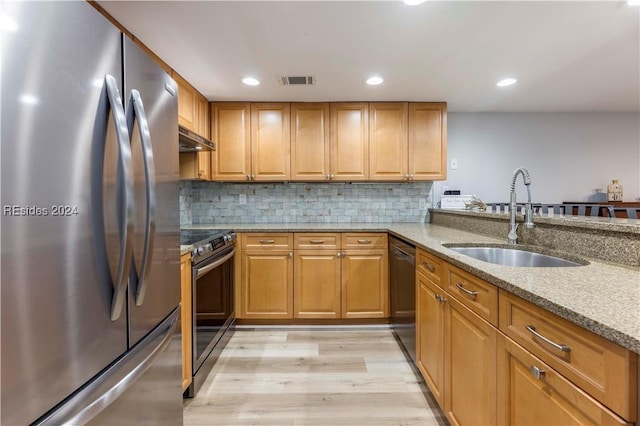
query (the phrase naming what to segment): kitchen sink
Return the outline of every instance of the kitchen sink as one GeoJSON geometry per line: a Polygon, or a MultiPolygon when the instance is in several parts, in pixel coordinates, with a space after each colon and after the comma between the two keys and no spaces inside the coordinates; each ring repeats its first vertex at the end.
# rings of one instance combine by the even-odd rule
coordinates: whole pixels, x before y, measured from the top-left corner
{"type": "Polygon", "coordinates": [[[588,265],[588,261],[572,257],[569,259],[548,254],[539,253],[528,247],[510,247],[503,245],[478,245],[444,244],[445,247],[462,254],[485,262],[507,266],[520,267],[574,267],[588,265]]]}

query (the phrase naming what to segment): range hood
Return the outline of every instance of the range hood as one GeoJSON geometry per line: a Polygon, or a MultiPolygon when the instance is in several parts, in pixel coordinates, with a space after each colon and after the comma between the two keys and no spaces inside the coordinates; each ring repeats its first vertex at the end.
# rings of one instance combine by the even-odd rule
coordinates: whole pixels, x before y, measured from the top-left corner
{"type": "Polygon", "coordinates": [[[199,135],[180,125],[179,126],[179,152],[189,152],[210,151],[215,150],[215,145],[214,143],[199,135]]]}

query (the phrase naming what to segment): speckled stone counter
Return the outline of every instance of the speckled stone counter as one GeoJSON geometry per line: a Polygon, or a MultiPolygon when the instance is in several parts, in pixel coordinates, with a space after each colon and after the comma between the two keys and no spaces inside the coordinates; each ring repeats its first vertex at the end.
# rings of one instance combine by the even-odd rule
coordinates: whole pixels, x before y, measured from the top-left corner
{"type": "Polygon", "coordinates": [[[181,245],[180,248],[180,254],[181,256],[185,254],[191,253],[193,251],[194,247],[193,245],[181,245]]]}
{"type": "Polygon", "coordinates": [[[358,223],[344,224],[301,224],[249,224],[195,225],[183,227],[187,229],[231,229],[237,232],[386,232],[404,239],[477,276],[550,311],[568,320],[640,354],[640,268],[616,264],[587,258],[590,263],[584,266],[563,268],[510,267],[486,263],[458,253],[442,245],[452,243],[505,243],[502,239],[431,224],[358,223]]]}

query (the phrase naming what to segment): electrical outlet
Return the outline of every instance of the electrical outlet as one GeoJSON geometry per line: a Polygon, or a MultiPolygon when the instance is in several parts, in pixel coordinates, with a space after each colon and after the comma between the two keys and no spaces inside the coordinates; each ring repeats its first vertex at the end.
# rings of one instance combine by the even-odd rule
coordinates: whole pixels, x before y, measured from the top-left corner
{"type": "Polygon", "coordinates": [[[452,158],[450,161],[450,167],[452,170],[456,170],[458,167],[458,162],[457,158],[452,158]]]}
{"type": "Polygon", "coordinates": [[[246,194],[239,194],[239,204],[242,205],[246,205],[247,203],[247,198],[246,194]]]}

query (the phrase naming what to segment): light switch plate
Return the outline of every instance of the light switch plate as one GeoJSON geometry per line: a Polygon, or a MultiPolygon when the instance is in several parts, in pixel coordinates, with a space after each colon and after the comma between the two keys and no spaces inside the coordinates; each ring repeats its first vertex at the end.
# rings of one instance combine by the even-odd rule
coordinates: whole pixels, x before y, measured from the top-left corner
{"type": "Polygon", "coordinates": [[[456,170],[458,166],[458,162],[457,158],[452,158],[450,161],[450,167],[452,170],[456,170]]]}

